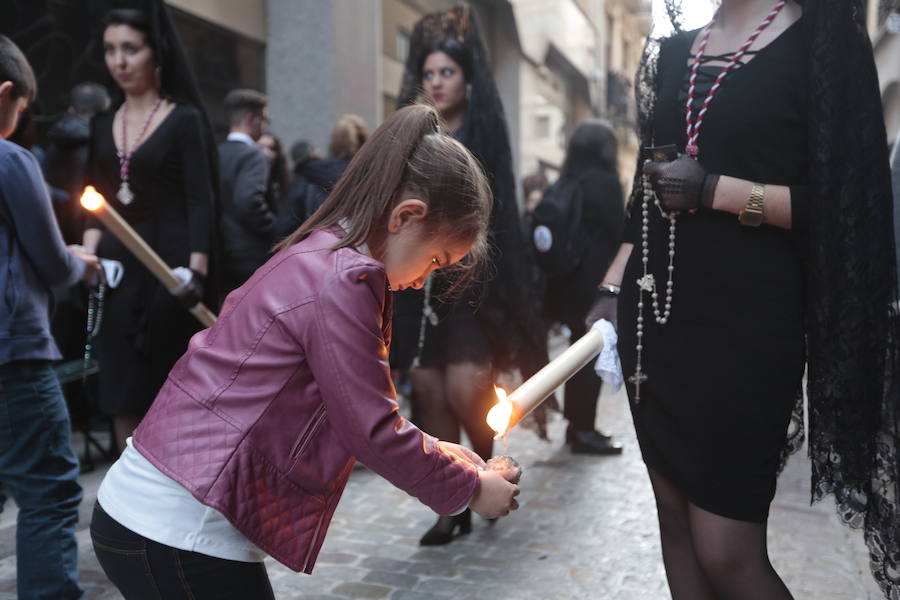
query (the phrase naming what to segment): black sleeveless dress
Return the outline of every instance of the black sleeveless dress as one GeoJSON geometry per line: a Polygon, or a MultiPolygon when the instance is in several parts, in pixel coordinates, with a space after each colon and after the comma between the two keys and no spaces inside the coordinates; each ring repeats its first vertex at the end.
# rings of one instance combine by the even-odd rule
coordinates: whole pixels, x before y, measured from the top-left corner
{"type": "MultiPolygon", "coordinates": [[[[678,218],[672,309],[667,325],[656,324],[649,295],[645,295],[642,369],[649,378],[641,387],[641,403],[634,404],[634,385],[627,384],[637,436],[646,465],[670,479],[692,504],[716,514],[739,520],[763,522],[767,517],[793,406],[801,388],[805,365],[804,300],[805,279],[803,234],[807,200],[808,160],[806,51],[801,23],[797,22],[757,53],[750,53],[729,73],[706,114],[699,140],[699,161],[708,171],[757,182],[791,186],[794,229],[789,231],[766,225],[757,228],[741,226],[735,214],[706,210],[678,218]]],[[[676,36],[662,44],[657,77],[657,100],[653,125],[655,145],[674,143],[682,152],[686,143],[684,110],[689,74],[690,48],[697,31],[676,36]]],[[[632,205],[625,239],[636,244],[625,273],[619,307],[620,353],[626,378],[635,373],[638,288],[635,282],[641,275],[641,202],[632,205]]],[[[650,270],[664,291],[668,261],[668,223],[653,204],[650,209],[650,270]]],[[[720,57],[705,57],[695,101],[701,105],[713,79],[725,64],[720,57]]]]}

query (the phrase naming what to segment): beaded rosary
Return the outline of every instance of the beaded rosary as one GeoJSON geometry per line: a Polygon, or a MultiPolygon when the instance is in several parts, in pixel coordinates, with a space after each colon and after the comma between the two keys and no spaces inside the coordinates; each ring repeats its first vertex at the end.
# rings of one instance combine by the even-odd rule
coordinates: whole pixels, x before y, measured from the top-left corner
{"type": "Polygon", "coordinates": [[[93,349],[94,340],[99,333],[102,322],[105,294],[107,286],[105,279],[101,273],[100,282],[96,290],[92,289],[89,292],[89,298],[87,315],[86,336],[82,381],[86,380],[91,364],[91,356],[93,349]]]}
{"type": "Polygon", "coordinates": [[[120,167],[120,178],[121,182],[120,187],[117,193],[117,197],[122,204],[126,206],[132,203],[134,199],[134,195],[129,184],[129,170],[132,157],[136,148],[148,130],[149,126],[162,103],[162,98],[158,98],[155,103],[151,111],[138,136],[135,140],[131,150],[128,149],[127,132],[128,102],[124,102],[122,107],[123,111],[122,120],[122,151],[117,151],[117,155],[120,167]]]}
{"type": "MultiPolygon", "coordinates": [[[[648,378],[642,367],[644,324],[644,294],[650,292],[655,322],[660,325],[666,325],[671,314],[674,283],[674,267],[677,213],[666,213],[653,190],[647,175],[642,175],[643,186],[641,244],[642,275],[637,281],[639,292],[636,332],[636,370],[627,380],[635,386],[634,403],[640,403],[640,387],[648,378]],[[663,308],[660,312],[659,295],[655,278],[649,271],[649,207],[651,198],[659,209],[664,219],[669,220],[668,273],[663,308]]],[[[724,79],[763,31],[767,28],[785,5],[787,0],[779,0],[774,7],[734,55],[715,79],[695,119],[693,107],[697,76],[711,32],[716,20],[716,15],[706,27],[692,65],[686,104],[687,154],[696,161],[699,153],[698,139],[703,119],[715,95],[724,79]]]]}

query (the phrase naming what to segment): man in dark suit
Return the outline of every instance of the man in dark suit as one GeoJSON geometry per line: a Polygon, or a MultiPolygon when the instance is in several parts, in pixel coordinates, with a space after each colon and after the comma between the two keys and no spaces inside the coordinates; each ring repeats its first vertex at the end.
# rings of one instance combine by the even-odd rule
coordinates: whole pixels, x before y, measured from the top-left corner
{"type": "Polygon", "coordinates": [[[230,124],[230,132],[226,141],[218,146],[221,202],[220,230],[222,255],[222,286],[223,296],[243,284],[268,257],[273,241],[275,217],[266,200],[266,190],[270,165],[268,159],[256,144],[267,122],[267,97],[258,91],[247,89],[235,89],[228,93],[224,101],[230,124]]]}

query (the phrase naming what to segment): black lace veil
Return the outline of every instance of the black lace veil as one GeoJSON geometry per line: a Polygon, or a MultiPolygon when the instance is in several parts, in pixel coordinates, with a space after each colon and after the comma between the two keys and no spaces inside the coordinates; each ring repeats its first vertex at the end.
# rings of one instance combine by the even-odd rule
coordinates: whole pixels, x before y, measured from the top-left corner
{"type": "MultiPolygon", "coordinates": [[[[900,600],[900,387],[893,376],[898,366],[898,297],[892,200],[887,145],[876,69],[865,25],[865,9],[863,0],[805,0],[803,25],[808,51],[810,103],[809,127],[812,207],[808,251],[808,293],[806,313],[808,338],[807,389],[809,420],[809,455],[812,465],[812,499],[819,500],[831,492],[835,498],[838,512],[844,523],[862,529],[869,549],[872,574],[887,598],[900,600]]],[[[644,146],[653,144],[652,122],[656,93],[656,64],[663,39],[649,38],[636,80],[640,136],[644,146]]],[[[802,438],[802,414],[796,412],[785,451],[797,448],[802,438]]],[[[680,1],[666,0],[666,9],[676,34],[682,30],[680,1]]],[[[632,203],[642,187],[635,185],[631,199],[632,203]]],[[[634,183],[640,183],[640,158],[634,183]]]]}
{"type": "Polygon", "coordinates": [[[468,105],[462,126],[456,136],[482,164],[490,182],[494,198],[490,230],[496,273],[486,286],[476,313],[494,347],[494,366],[504,369],[516,363],[525,374],[532,373],[546,361],[546,354],[528,355],[533,349],[546,347],[546,341],[537,339],[541,335],[534,309],[536,301],[529,301],[528,264],[521,233],[509,135],[503,108],[474,12],[468,6],[459,6],[428,14],[418,21],[411,36],[410,50],[398,99],[398,107],[425,100],[422,88],[422,67],[427,56],[448,41],[459,46],[461,51],[459,55],[468,86],[467,99],[468,105]]]}

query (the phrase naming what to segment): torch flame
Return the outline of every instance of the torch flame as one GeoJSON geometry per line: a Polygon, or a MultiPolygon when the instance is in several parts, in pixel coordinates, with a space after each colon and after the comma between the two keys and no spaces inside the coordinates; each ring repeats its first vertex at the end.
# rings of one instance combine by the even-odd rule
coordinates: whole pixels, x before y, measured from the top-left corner
{"type": "Polygon", "coordinates": [[[507,398],[507,394],[504,389],[494,386],[495,392],[498,397],[498,403],[492,407],[487,416],[487,423],[496,433],[496,437],[498,438],[506,434],[512,417],[513,405],[507,398]]]}
{"type": "Polygon", "coordinates": [[[105,202],[104,197],[92,186],[87,186],[84,191],[80,201],[81,205],[86,209],[90,211],[97,211],[105,202]]]}

